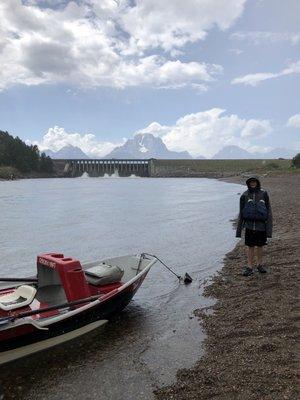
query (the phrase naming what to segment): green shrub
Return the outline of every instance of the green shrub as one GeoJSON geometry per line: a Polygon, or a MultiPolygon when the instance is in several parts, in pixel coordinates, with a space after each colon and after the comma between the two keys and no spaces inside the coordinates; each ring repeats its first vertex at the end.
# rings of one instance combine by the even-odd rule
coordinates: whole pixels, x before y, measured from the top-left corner
{"type": "Polygon", "coordinates": [[[300,168],[300,153],[298,153],[292,160],[292,165],[297,168],[300,168]]]}
{"type": "Polygon", "coordinates": [[[271,170],[278,169],[280,168],[280,164],[279,166],[278,164],[274,162],[271,162],[269,163],[265,166],[269,169],[273,169],[271,170]]]}

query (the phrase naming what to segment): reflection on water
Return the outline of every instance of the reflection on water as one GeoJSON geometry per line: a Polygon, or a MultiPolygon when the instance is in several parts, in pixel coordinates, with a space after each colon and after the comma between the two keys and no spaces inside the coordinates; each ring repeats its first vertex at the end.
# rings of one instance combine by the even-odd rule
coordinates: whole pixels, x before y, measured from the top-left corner
{"type": "Polygon", "coordinates": [[[240,186],[206,179],[123,179],[53,179],[0,182],[0,201],[2,234],[0,267],[3,274],[22,276],[34,272],[36,254],[44,252],[61,252],[84,261],[141,252],[156,254],[179,274],[189,273],[194,279],[191,285],[181,285],[176,278],[158,264],[153,267],[133,301],[123,313],[98,330],[73,343],[15,363],[14,372],[4,369],[1,373],[6,374],[5,385],[11,385],[10,395],[13,399],[19,389],[22,398],[62,399],[61,394],[67,390],[74,399],[93,398],[120,400],[133,399],[152,399],[152,389],[173,380],[177,369],[190,366],[200,357],[202,335],[197,321],[193,316],[193,310],[209,303],[201,295],[201,282],[215,272],[220,266],[223,255],[232,247],[235,241],[230,221],[236,214],[240,186]]]}

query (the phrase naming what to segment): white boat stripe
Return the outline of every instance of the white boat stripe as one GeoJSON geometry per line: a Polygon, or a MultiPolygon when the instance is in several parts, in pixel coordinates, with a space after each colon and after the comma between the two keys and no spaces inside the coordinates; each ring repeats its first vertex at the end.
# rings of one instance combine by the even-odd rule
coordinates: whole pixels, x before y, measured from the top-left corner
{"type": "Polygon", "coordinates": [[[0,353],[0,365],[17,359],[49,348],[55,346],[83,335],[105,324],[108,320],[100,320],[87,325],[83,327],[61,335],[48,339],[46,339],[36,343],[0,353]]]}

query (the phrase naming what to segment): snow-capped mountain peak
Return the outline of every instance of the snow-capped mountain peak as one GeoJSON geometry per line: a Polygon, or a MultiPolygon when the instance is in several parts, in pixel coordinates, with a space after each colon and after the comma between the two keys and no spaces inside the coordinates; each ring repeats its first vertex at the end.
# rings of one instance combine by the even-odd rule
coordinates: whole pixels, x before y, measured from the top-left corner
{"type": "Polygon", "coordinates": [[[166,146],[160,137],[157,137],[150,133],[140,133],[135,135],[132,139],[128,139],[122,146],[115,148],[112,152],[108,154],[105,158],[118,158],[125,159],[152,158],[175,159],[181,159],[192,158],[190,154],[185,151],[181,152],[177,152],[168,150],[166,146]]]}

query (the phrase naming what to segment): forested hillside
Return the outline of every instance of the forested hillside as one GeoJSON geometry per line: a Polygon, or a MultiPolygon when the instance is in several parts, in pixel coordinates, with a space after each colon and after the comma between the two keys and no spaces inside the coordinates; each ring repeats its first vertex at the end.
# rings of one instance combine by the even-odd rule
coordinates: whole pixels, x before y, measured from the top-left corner
{"type": "Polygon", "coordinates": [[[51,158],[47,156],[39,151],[38,146],[34,145],[26,145],[19,137],[15,137],[11,136],[8,132],[0,131],[0,166],[7,166],[16,168],[19,171],[23,173],[37,172],[48,173],[53,173],[53,164],[51,158]]]}

